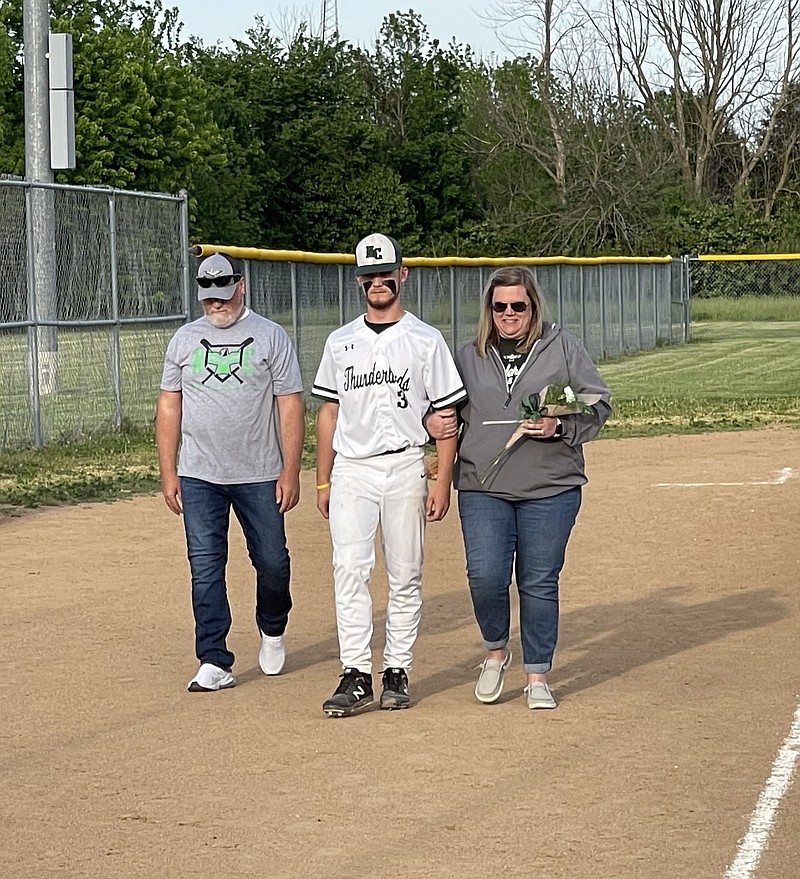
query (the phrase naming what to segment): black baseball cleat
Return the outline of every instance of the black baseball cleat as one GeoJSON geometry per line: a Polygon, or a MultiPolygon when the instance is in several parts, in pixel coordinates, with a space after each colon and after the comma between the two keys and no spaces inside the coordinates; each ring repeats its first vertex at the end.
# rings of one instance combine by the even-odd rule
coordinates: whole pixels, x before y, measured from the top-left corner
{"type": "Polygon", "coordinates": [[[323,703],[323,712],[330,717],[340,717],[352,715],[366,709],[373,701],[372,676],[355,668],[345,668],[341,677],[339,685],[332,696],[323,703]]]}
{"type": "Polygon", "coordinates": [[[383,688],[380,700],[381,709],[391,710],[408,708],[411,702],[409,692],[408,677],[404,668],[387,668],[382,674],[383,688]]]}

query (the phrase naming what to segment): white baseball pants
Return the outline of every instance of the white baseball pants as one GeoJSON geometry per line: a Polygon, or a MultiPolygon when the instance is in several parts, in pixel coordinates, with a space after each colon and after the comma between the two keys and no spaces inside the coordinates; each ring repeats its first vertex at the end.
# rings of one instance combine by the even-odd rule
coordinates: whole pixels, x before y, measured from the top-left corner
{"type": "Polygon", "coordinates": [[[329,522],[332,541],[337,627],[342,666],[372,673],[371,644],[373,629],[370,581],[375,562],[375,537],[379,525],[388,583],[388,598],[385,632],[384,669],[391,667],[410,669],[420,621],[422,600],[421,590],[427,485],[423,449],[414,446],[403,452],[362,459],[335,457],[331,479],[329,522]]]}

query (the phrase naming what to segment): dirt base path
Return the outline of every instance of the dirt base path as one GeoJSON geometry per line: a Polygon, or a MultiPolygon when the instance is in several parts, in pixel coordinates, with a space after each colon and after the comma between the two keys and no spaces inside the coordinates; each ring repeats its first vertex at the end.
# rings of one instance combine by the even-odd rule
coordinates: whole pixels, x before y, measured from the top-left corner
{"type": "MultiPolygon", "coordinates": [[[[286,672],[267,679],[258,670],[252,577],[237,527],[229,570],[238,687],[216,694],[188,694],[184,688],[195,670],[182,526],[158,497],[43,511],[0,522],[3,672],[0,676],[0,875],[9,879],[239,877],[266,879],[476,879],[490,876],[565,879],[720,879],[735,854],[796,710],[800,691],[800,481],[783,468],[800,469],[800,434],[785,429],[753,433],[600,441],[586,448],[590,478],[562,580],[562,627],[552,684],[561,705],[554,712],[531,712],[524,706],[516,627],[513,665],[500,703],[481,706],[471,695],[482,648],[468,598],[457,510],[428,530],[423,624],[412,677],[413,709],[331,721],[320,712],[339,675],[327,527],[314,508],[313,474],[303,473],[303,501],[287,520],[295,575],[286,672]]],[[[800,784],[792,785],[781,802],[756,874],[759,879],[797,879],[800,860],[800,784]]],[[[380,570],[374,580],[377,663],[382,645],[385,581],[380,570]]]]}

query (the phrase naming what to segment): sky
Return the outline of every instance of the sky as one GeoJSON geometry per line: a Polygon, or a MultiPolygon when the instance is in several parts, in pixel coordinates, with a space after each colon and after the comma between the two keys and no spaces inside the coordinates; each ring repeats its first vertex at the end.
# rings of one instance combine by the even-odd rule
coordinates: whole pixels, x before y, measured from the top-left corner
{"type": "MultiPolygon", "coordinates": [[[[403,2],[378,2],[374,0],[337,0],[340,36],[351,43],[368,48],[376,39],[384,16],[397,11],[406,12],[411,8],[421,16],[431,36],[447,46],[453,36],[460,44],[469,44],[478,55],[486,56],[492,53],[503,57],[507,53],[493,31],[487,16],[491,15],[492,0],[407,0],[403,2]]],[[[278,0],[165,0],[164,7],[178,7],[184,26],[184,36],[193,33],[209,45],[221,40],[227,46],[230,37],[243,38],[246,30],[254,24],[256,15],[260,15],[273,33],[279,36],[285,35],[286,25],[296,21],[308,20],[318,29],[323,0],[305,0],[295,3],[278,0]]]]}

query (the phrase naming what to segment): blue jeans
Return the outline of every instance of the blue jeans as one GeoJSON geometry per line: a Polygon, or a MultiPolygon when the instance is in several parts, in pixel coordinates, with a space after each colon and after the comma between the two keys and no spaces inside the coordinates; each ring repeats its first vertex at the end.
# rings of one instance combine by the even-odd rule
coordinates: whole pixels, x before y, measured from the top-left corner
{"type": "Polygon", "coordinates": [[[558,634],[559,604],[559,575],[564,563],[566,546],[581,504],[581,488],[577,487],[544,499],[511,501],[498,498],[484,492],[460,491],[458,495],[459,512],[466,553],[468,579],[475,615],[487,650],[501,649],[509,643],[510,607],[509,589],[514,568],[520,602],[520,626],[524,672],[544,674],[551,670],[558,634]]]}
{"type": "Polygon", "coordinates": [[[192,584],[192,602],[195,621],[196,654],[201,663],[208,662],[230,671],[235,655],[227,649],[226,639],[231,626],[231,614],[227,594],[225,572],[228,556],[228,533],[231,507],[242,528],[250,559],[256,572],[256,621],[262,633],[273,636],[281,635],[285,630],[292,603],[290,595],[290,560],[286,542],[283,515],[279,510],[275,495],[276,481],[247,484],[220,485],[189,477],[180,477],[181,497],[192,584]]]}

